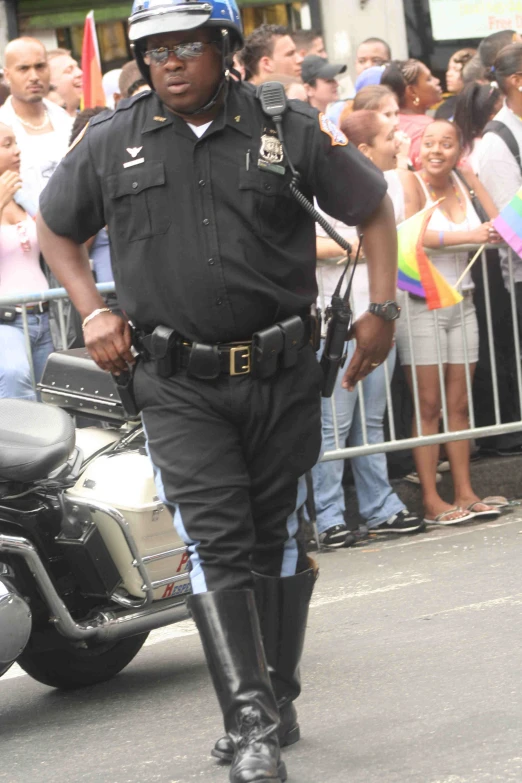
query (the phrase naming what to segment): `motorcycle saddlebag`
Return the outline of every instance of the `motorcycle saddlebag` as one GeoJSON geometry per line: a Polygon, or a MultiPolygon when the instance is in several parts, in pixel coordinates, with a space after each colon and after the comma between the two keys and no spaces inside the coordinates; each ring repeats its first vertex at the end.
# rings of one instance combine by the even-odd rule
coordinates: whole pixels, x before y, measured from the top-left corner
{"type": "Polygon", "coordinates": [[[48,358],[39,387],[42,401],[62,408],[73,414],[81,414],[101,420],[123,423],[131,418],[125,412],[118,390],[118,387],[110,373],[101,370],[91,358],[85,348],[80,348],[52,353],[48,358]]]}

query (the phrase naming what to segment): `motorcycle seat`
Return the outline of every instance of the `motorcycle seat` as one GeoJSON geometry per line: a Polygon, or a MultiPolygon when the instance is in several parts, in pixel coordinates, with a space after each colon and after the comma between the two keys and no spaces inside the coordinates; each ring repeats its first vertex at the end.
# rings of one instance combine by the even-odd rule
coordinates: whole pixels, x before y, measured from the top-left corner
{"type": "Polygon", "coordinates": [[[75,430],[73,421],[67,413],[59,408],[32,401],[15,399],[0,399],[0,480],[27,483],[46,478],[49,474],[67,461],[75,445],[75,430]]]}

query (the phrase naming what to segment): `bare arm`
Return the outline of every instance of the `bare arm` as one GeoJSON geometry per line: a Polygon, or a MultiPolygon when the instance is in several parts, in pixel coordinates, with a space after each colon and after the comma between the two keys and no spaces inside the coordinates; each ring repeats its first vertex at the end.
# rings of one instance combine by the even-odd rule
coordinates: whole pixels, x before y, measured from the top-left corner
{"type": "Polygon", "coordinates": [[[316,253],[317,259],[329,259],[344,256],[345,252],[334,240],[329,237],[316,236],[316,253]]]}
{"type": "MultiPolygon", "coordinates": [[[[363,235],[363,242],[368,268],[371,302],[380,303],[395,299],[397,280],[397,234],[393,206],[389,196],[385,195],[379,206],[371,216],[360,228],[363,235]]],[[[357,382],[365,377],[379,364],[385,360],[391,347],[394,333],[394,324],[367,312],[360,317],[354,324],[356,343],[356,350],[343,379],[343,387],[352,390],[357,382]]]]}
{"type": "MultiPolygon", "coordinates": [[[[54,233],[47,225],[39,213],[36,220],[40,248],[47,263],[56,277],[67,290],[72,302],[83,319],[95,310],[105,307],[105,303],[96,288],[85,247],[76,243],[70,239],[54,233]]],[[[85,343],[92,357],[101,368],[116,373],[127,368],[127,363],[133,363],[134,359],[130,351],[131,343],[130,326],[120,317],[111,313],[103,313],[90,320],[84,331],[85,343]]]]}
{"type": "Polygon", "coordinates": [[[405,207],[405,215],[406,219],[411,217],[425,207],[425,198],[423,193],[414,174],[410,171],[399,171],[399,177],[403,186],[405,207]]]}
{"type": "Polygon", "coordinates": [[[496,243],[502,241],[490,222],[486,222],[476,228],[469,231],[444,231],[441,236],[440,232],[427,230],[423,241],[423,245],[428,248],[453,247],[458,245],[496,243]]]}

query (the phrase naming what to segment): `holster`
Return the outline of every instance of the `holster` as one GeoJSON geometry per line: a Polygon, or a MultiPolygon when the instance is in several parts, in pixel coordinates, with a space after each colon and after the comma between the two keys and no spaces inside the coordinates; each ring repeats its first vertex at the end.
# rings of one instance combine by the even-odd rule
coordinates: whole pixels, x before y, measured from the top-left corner
{"type": "Polygon", "coordinates": [[[113,374],[113,378],[117,386],[119,395],[125,412],[129,418],[133,419],[138,418],[140,411],[135,398],[133,381],[134,381],[135,364],[131,370],[122,372],[118,375],[113,374]]]}

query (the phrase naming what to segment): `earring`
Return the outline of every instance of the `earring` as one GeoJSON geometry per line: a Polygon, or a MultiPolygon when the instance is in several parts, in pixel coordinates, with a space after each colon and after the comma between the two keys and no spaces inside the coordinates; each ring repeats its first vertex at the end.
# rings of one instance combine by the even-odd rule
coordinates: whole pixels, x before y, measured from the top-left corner
{"type": "Polygon", "coordinates": [[[414,99],[413,102],[415,106],[418,106],[420,104],[420,100],[417,95],[414,99]]]}
{"type": "Polygon", "coordinates": [[[518,88],[519,92],[522,92],[522,86],[519,86],[518,88]]]}

